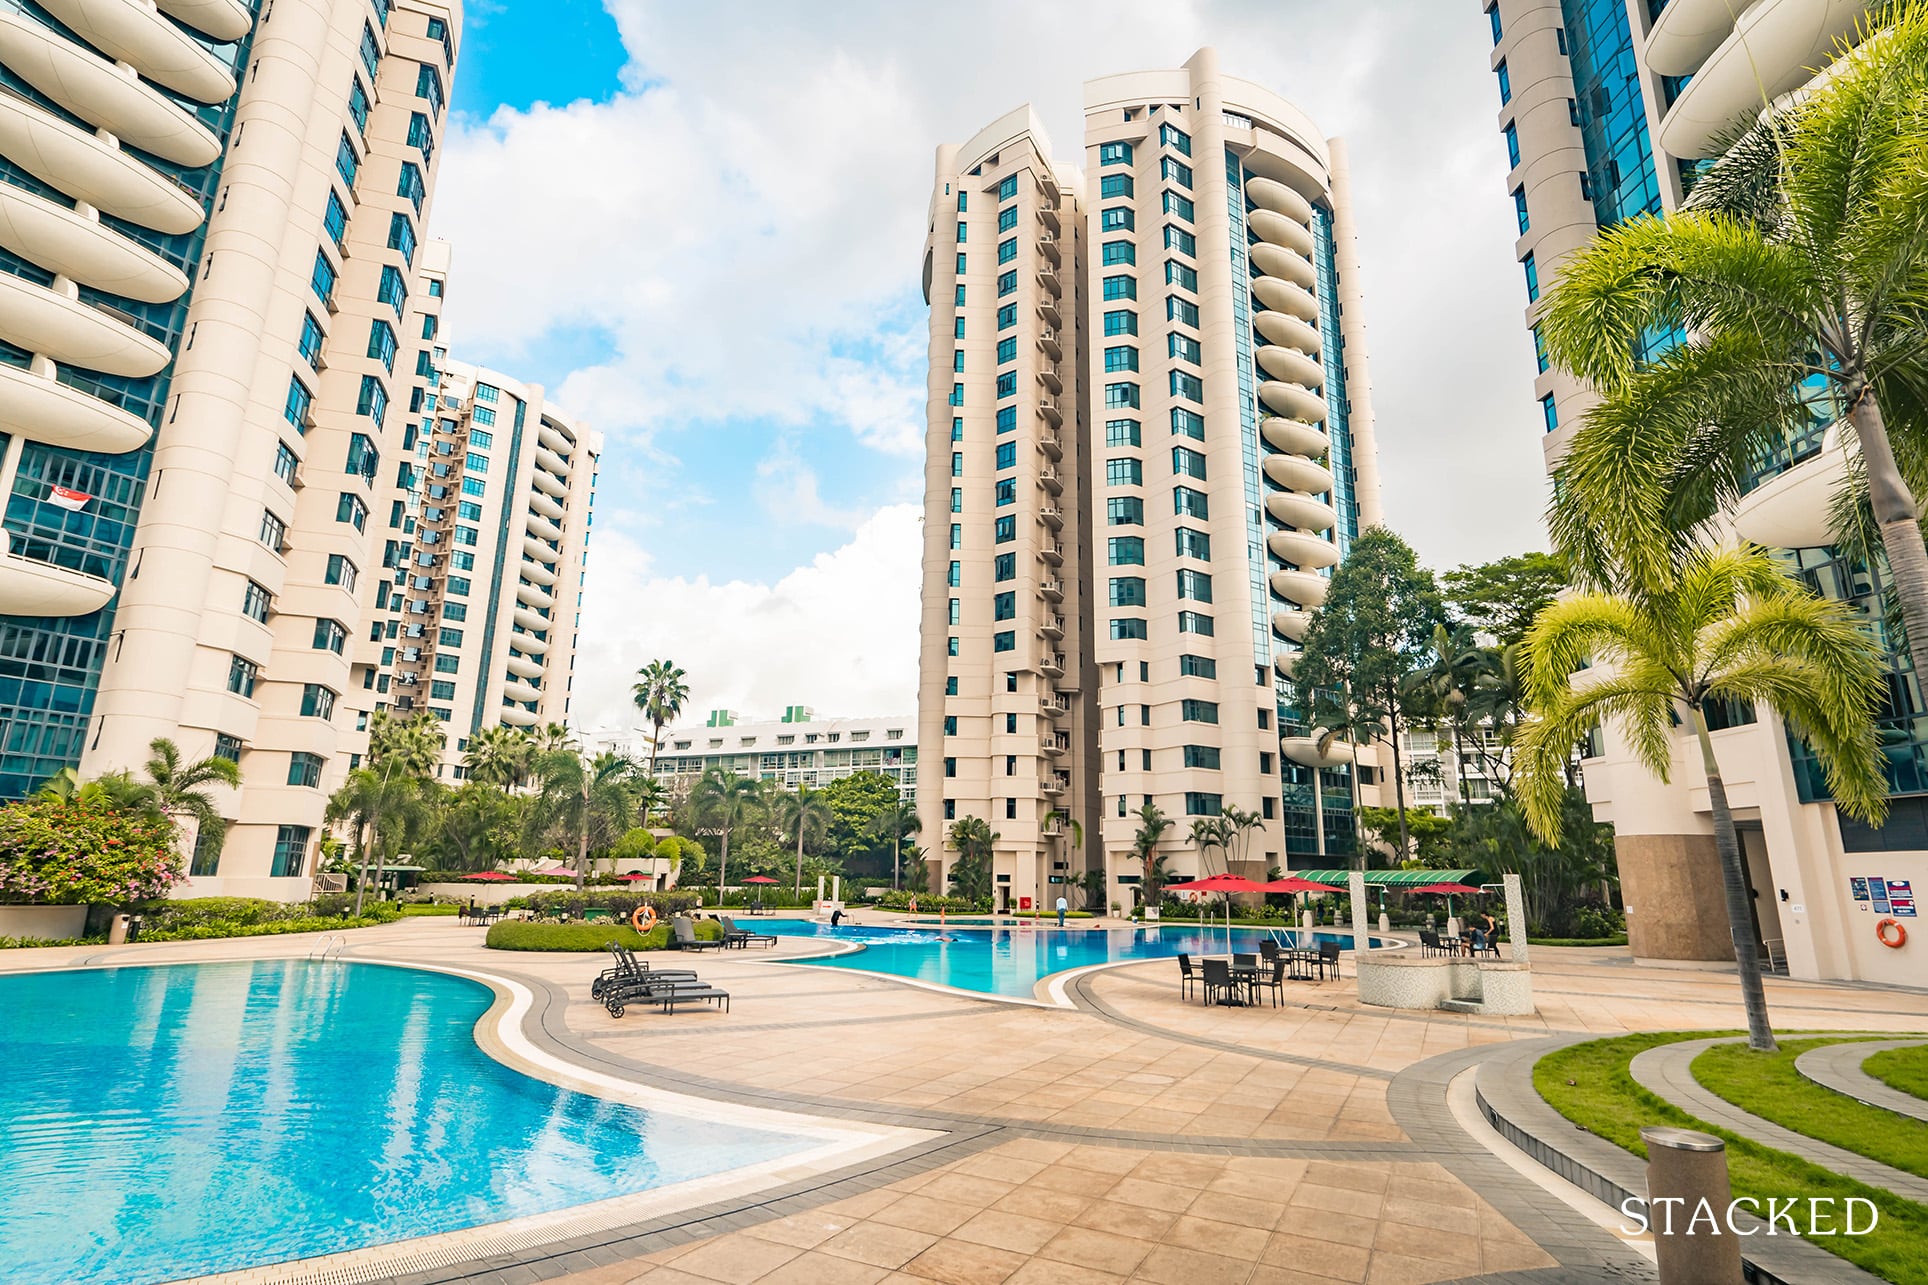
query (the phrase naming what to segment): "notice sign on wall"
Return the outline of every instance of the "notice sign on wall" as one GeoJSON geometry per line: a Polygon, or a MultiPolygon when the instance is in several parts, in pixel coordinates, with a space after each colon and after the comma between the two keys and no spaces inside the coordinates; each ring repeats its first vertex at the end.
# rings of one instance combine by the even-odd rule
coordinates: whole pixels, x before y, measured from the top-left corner
{"type": "Polygon", "coordinates": [[[1911,880],[1893,880],[1875,876],[1865,877],[1850,877],[1851,895],[1859,910],[1899,917],[1916,917],[1917,913],[1911,880]]]}

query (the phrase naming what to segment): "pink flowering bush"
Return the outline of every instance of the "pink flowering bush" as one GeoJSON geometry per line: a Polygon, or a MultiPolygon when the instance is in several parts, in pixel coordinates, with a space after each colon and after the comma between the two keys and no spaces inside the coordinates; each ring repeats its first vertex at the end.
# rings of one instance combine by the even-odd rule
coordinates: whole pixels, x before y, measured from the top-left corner
{"type": "Polygon", "coordinates": [[[167,819],[118,810],[94,801],[29,800],[0,807],[0,902],[55,904],[120,904],[158,897],[183,877],[174,827],[167,819]]]}

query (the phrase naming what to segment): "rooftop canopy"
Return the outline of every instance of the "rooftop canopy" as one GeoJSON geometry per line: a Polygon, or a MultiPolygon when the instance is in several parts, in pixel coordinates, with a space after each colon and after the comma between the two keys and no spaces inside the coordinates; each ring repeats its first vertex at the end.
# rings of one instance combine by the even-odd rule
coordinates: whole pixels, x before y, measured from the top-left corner
{"type": "MultiPolygon", "coordinates": [[[[1475,869],[1424,869],[1402,870],[1368,870],[1363,872],[1366,885],[1396,888],[1416,888],[1450,882],[1477,884],[1480,872],[1475,869]]],[[[1345,887],[1353,871],[1340,869],[1336,870],[1294,870],[1287,872],[1294,877],[1313,882],[1345,887]]]]}

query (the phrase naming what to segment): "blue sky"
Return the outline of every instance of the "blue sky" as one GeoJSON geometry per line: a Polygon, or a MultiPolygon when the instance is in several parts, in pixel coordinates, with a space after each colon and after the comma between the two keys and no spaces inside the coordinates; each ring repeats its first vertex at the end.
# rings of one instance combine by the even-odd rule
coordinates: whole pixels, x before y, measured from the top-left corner
{"type": "Polygon", "coordinates": [[[1078,160],[1081,81],[1100,74],[1181,63],[1201,44],[1219,45],[1226,70],[1277,88],[1352,147],[1388,517],[1437,566],[1537,547],[1543,484],[1533,378],[1482,16],[1435,0],[1108,0],[1101,27],[1083,0],[992,0],[951,8],[878,0],[687,2],[683,0],[482,0],[468,15],[432,229],[454,245],[445,332],[456,355],[534,383],[606,436],[586,593],[574,715],[583,726],[621,723],[630,672],[650,658],[673,658],[691,671],[692,707],[768,713],[793,702],[844,715],[904,713],[914,705],[927,316],[916,287],[935,148],[1030,100],[1068,161],[1078,160]],[[1512,506],[1470,505],[1473,493],[1517,496],[1512,506]]]}

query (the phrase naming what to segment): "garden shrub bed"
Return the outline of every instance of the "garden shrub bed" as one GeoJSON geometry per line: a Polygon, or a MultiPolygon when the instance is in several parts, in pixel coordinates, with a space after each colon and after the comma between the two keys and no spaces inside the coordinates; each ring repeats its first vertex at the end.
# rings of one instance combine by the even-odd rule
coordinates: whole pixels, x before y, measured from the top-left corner
{"type": "MultiPolygon", "coordinates": [[[[590,953],[602,951],[610,941],[614,941],[632,950],[663,950],[669,947],[671,931],[667,922],[660,922],[647,933],[639,933],[626,924],[549,924],[505,919],[491,926],[485,939],[485,947],[502,950],[590,953]]],[[[696,920],[695,933],[699,940],[721,940],[723,932],[721,924],[711,920],[696,920]]]]}
{"type": "Polygon", "coordinates": [[[510,899],[502,904],[509,909],[529,909],[541,914],[567,913],[578,917],[587,909],[606,909],[615,919],[628,920],[640,905],[649,905],[662,920],[691,911],[699,905],[697,893],[681,890],[641,893],[614,890],[576,891],[572,888],[566,891],[538,893],[510,899]]]}
{"type": "Polygon", "coordinates": [[[1642,1088],[1631,1077],[1628,1064],[1639,1052],[1668,1043],[1744,1033],[1732,1031],[1680,1031],[1629,1035],[1574,1045],[1543,1056],[1533,1067],[1533,1083],[1540,1096],[1575,1125],[1644,1159],[1646,1152],[1638,1134],[1643,1126],[1674,1126],[1710,1133],[1725,1139],[1733,1196],[1795,1201],[1798,1208],[1810,1197],[1840,1200],[1855,1197],[1873,1201],[1880,1210],[1879,1226],[1866,1236],[1817,1238],[1812,1243],[1896,1285],[1928,1280],[1928,1208],[1702,1121],[1642,1088]]]}

